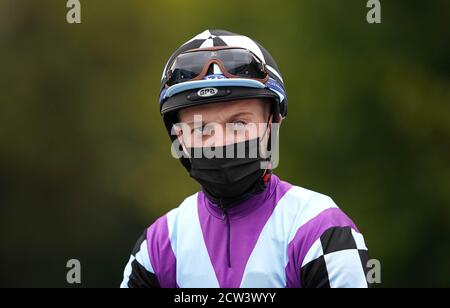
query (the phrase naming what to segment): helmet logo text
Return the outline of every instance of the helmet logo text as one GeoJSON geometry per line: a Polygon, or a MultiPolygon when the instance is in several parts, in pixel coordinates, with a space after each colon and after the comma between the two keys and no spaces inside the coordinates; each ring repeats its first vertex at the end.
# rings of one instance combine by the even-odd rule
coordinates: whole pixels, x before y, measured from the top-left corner
{"type": "Polygon", "coordinates": [[[218,92],[219,91],[215,88],[202,88],[204,89],[200,89],[197,93],[198,96],[203,97],[210,97],[216,95],[218,92]]]}

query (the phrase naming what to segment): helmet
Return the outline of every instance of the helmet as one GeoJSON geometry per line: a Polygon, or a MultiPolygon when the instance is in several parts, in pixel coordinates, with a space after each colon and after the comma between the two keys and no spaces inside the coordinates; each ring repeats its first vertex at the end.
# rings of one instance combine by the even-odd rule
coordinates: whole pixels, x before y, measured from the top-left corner
{"type": "MultiPolygon", "coordinates": [[[[166,63],[162,76],[159,101],[160,105],[160,111],[162,115],[167,129],[170,135],[173,124],[178,122],[178,110],[185,108],[203,104],[253,98],[268,98],[273,101],[272,112],[286,118],[287,112],[287,97],[281,74],[275,61],[265,48],[258,43],[248,37],[223,30],[206,30],[185,43],[174,52],[166,63]]],[[[189,171],[190,167],[188,159],[180,158],[183,164],[189,171]]],[[[177,137],[171,135],[172,141],[177,137]]],[[[274,120],[278,119],[278,115],[274,120]]]]}

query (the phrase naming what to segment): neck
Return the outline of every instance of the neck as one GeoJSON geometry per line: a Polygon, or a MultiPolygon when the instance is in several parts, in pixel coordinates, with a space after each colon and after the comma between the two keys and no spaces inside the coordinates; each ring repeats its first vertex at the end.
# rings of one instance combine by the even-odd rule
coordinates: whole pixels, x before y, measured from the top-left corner
{"type": "Polygon", "coordinates": [[[279,180],[277,176],[273,175],[270,178],[270,179],[266,185],[265,189],[259,193],[253,195],[247,199],[238,203],[236,203],[231,206],[222,209],[219,204],[215,203],[208,198],[204,192],[202,192],[204,203],[208,210],[210,214],[220,219],[224,219],[224,214],[228,215],[229,219],[232,220],[239,219],[245,216],[263,206],[268,199],[272,196],[278,186],[279,180]]]}
{"type": "Polygon", "coordinates": [[[271,170],[266,170],[263,176],[246,192],[239,196],[228,198],[220,198],[216,197],[208,192],[205,188],[202,188],[203,193],[204,193],[210,202],[214,204],[218,207],[226,210],[237,206],[243,203],[254,196],[260,194],[266,190],[269,184],[271,176],[271,170]]]}

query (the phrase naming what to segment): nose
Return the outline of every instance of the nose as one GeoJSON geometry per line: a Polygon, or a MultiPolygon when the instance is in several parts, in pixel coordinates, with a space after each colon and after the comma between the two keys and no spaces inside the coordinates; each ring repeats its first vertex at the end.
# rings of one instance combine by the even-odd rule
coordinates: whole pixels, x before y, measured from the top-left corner
{"type": "Polygon", "coordinates": [[[228,144],[230,138],[229,134],[226,133],[226,125],[224,124],[214,123],[210,123],[204,127],[203,132],[203,147],[220,146],[222,146],[228,144]]]}

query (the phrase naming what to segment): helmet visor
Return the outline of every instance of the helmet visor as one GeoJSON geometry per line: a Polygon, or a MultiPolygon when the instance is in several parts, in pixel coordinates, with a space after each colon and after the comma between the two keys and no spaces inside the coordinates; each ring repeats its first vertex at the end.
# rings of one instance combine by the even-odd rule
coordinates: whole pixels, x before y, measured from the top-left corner
{"type": "Polygon", "coordinates": [[[188,81],[203,79],[207,74],[212,74],[211,69],[211,64],[217,64],[220,68],[224,76],[228,78],[244,78],[255,79],[264,82],[268,79],[268,74],[263,63],[252,53],[246,49],[238,48],[228,48],[226,49],[214,49],[208,50],[202,49],[189,51],[181,54],[177,57],[169,68],[166,75],[167,77],[166,85],[169,86],[188,81]]]}

